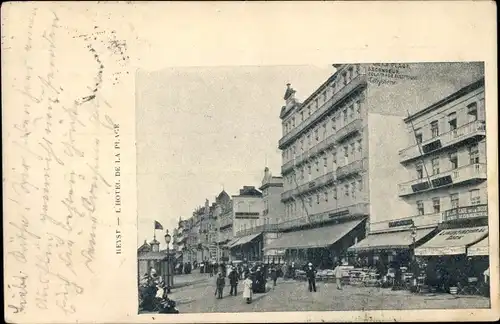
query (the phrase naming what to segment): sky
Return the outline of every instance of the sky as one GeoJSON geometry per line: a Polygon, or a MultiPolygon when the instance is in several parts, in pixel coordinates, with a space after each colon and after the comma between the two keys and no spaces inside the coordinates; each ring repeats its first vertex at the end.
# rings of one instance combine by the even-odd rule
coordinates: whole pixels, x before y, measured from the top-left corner
{"type": "MultiPolygon", "coordinates": [[[[305,99],[336,70],[331,65],[319,66],[295,66],[209,67],[171,68],[153,72],[138,71],[136,86],[138,218],[138,245],[153,238],[153,225],[155,219],[172,232],[180,218],[188,219],[196,207],[203,205],[207,198],[211,204],[223,188],[231,195],[236,195],[243,185],[260,186],[265,166],[269,167],[273,175],[280,175],[281,153],[277,147],[281,134],[280,109],[285,104],[283,97],[288,81],[297,92],[296,97],[300,100],[305,99]]],[[[164,232],[156,231],[157,238],[163,238],[164,232]]],[[[158,239],[162,244],[161,248],[166,247],[162,239],[158,239]]]]}

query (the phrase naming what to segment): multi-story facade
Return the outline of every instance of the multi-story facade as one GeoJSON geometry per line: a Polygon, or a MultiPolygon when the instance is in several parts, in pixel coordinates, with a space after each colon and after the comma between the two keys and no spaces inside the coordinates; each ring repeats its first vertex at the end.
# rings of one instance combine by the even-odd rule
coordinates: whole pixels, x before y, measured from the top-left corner
{"type": "Polygon", "coordinates": [[[224,189],[216,198],[216,208],[215,213],[217,221],[216,220],[216,225],[218,229],[217,238],[217,247],[219,252],[218,259],[220,261],[228,261],[230,257],[230,250],[227,244],[232,240],[234,236],[233,229],[233,205],[230,197],[224,189]]]}
{"type": "Polygon", "coordinates": [[[410,107],[421,98],[433,100],[450,89],[449,79],[437,79],[435,75],[447,75],[451,64],[350,64],[336,65],[337,71],[302,103],[295,99],[295,91],[289,83],[284,97],[286,104],[281,110],[283,136],[279,142],[283,160],[282,171],[284,182],[284,191],[282,198],[285,208],[284,220],[278,226],[281,231],[291,231],[273,245],[288,249],[286,258],[294,260],[336,258],[344,256],[348,247],[362,240],[373,224],[393,219],[408,211],[409,203],[399,198],[398,185],[408,180],[407,171],[402,167],[398,158],[400,149],[407,144],[407,127],[404,121],[410,107]],[[304,233],[307,227],[316,227],[316,235],[311,231],[304,233]],[[328,237],[319,242],[321,234],[328,237]],[[310,238],[299,241],[300,236],[310,238]],[[291,234],[299,229],[302,233],[291,234]],[[334,233],[339,236],[332,240],[334,233]],[[329,229],[317,230],[324,227],[329,229]],[[312,254],[319,254],[318,258],[312,254]]]}

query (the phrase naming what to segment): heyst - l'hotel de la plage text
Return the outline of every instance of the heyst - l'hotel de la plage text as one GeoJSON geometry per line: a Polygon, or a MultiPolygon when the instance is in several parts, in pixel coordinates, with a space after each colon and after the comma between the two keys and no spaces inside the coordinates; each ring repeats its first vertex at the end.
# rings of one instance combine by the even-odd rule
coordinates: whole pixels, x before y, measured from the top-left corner
{"type": "MultiPolygon", "coordinates": [[[[170,260],[172,273],[185,274],[201,267],[242,264],[281,267],[280,275],[286,276],[291,266],[299,272],[310,263],[319,271],[333,269],[340,264],[347,269],[374,268],[381,273],[379,280],[392,268],[404,278],[406,272],[417,278],[430,290],[435,286],[464,287],[470,284],[468,278],[475,277],[481,283],[489,270],[488,247],[488,222],[484,63],[459,63],[334,64],[331,75],[304,100],[297,100],[292,80],[284,80],[283,106],[276,108],[276,119],[282,123],[282,136],[276,144],[282,155],[281,170],[270,170],[264,164],[262,183],[242,183],[239,192],[214,192],[215,199],[193,207],[193,215],[180,215],[177,228],[171,229],[170,260]]],[[[138,275],[142,276],[153,268],[162,275],[166,274],[163,252],[155,242],[145,240],[138,250],[138,275]]],[[[345,270],[345,276],[354,280],[355,272],[345,270]]]]}

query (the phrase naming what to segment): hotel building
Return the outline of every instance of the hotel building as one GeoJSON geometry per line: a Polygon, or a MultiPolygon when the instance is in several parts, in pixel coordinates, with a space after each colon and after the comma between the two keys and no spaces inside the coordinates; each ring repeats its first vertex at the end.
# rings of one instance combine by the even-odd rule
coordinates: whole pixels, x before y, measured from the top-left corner
{"type": "MultiPolygon", "coordinates": [[[[358,243],[370,232],[372,224],[397,218],[409,208],[409,202],[399,198],[399,185],[408,180],[407,170],[399,162],[399,150],[407,145],[407,126],[403,119],[408,116],[408,111],[428,87],[425,98],[432,100],[450,88],[450,84],[435,77],[451,70],[460,70],[461,66],[445,63],[428,63],[424,64],[349,64],[335,65],[337,71],[304,101],[300,103],[295,97],[295,90],[288,83],[284,98],[286,105],[280,110],[284,136],[279,140],[279,147],[282,151],[284,188],[282,198],[285,208],[284,219],[279,222],[280,237],[270,244],[266,249],[286,249],[285,259],[301,263],[314,260],[317,266],[329,267],[335,262],[347,256],[347,248],[358,243]]],[[[457,84],[464,83],[460,79],[457,84]]]]}

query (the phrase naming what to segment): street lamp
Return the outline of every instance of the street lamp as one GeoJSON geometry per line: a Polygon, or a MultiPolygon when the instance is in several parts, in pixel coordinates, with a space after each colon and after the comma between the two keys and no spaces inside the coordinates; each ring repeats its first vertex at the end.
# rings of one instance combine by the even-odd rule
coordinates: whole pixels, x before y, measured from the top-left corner
{"type": "Polygon", "coordinates": [[[165,235],[165,241],[167,245],[167,266],[166,275],[167,279],[166,290],[167,293],[170,293],[170,260],[169,245],[171,240],[171,236],[168,232],[168,228],[165,235]]]}

